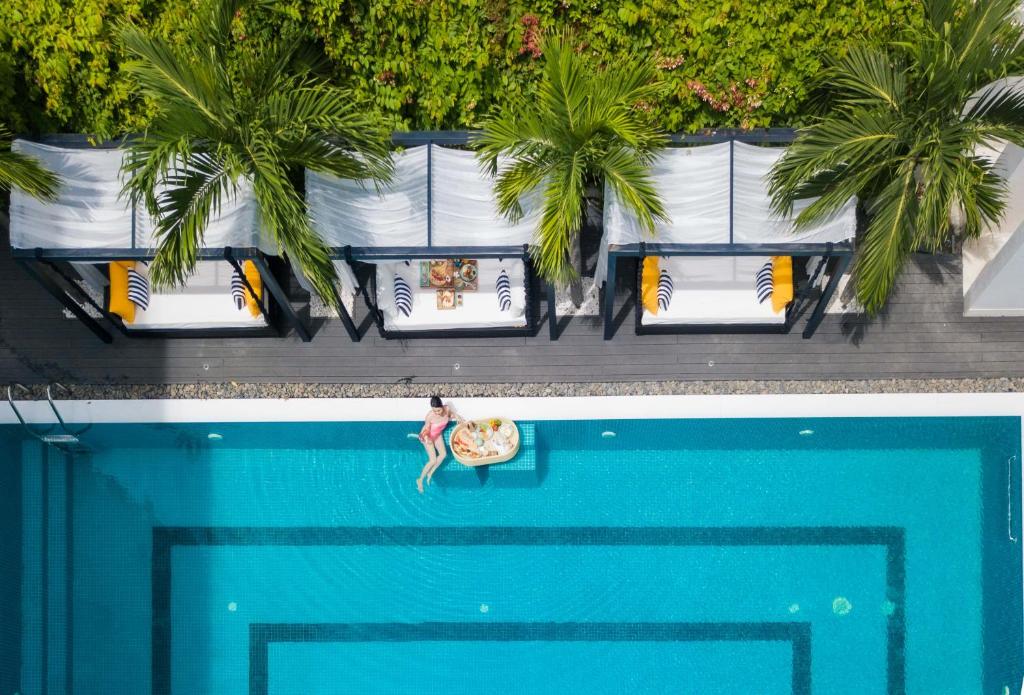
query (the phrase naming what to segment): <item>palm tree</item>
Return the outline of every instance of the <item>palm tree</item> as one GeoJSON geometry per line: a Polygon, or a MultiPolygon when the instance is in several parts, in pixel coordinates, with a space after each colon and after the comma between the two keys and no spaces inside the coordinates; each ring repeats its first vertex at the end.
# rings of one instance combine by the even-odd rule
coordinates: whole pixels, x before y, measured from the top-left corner
{"type": "Polygon", "coordinates": [[[583,222],[586,185],[604,181],[636,215],[643,228],[653,235],[656,222],[665,218],[664,209],[649,172],[656,151],[667,143],[664,135],[645,118],[644,102],[655,97],[660,89],[653,64],[635,56],[623,56],[606,69],[596,69],[585,55],[574,50],[568,34],[543,40],[544,73],[534,100],[517,105],[487,120],[477,141],[479,157],[496,178],[495,191],[500,212],[515,222],[523,217],[522,199],[537,190],[544,192],[541,216],[531,253],[538,275],[563,287],[578,278],[579,272],[570,259],[578,254],[578,238],[583,222]]]}
{"type": "Polygon", "coordinates": [[[869,313],[875,313],[885,304],[905,260],[916,250],[934,252],[979,234],[1003,215],[1007,194],[1006,184],[989,161],[976,155],[979,148],[1001,140],[1024,146],[1024,92],[998,81],[1023,64],[1022,30],[1014,16],[1019,0],[927,0],[924,21],[907,29],[905,36],[883,47],[860,46],[835,62],[822,75],[822,86],[833,94],[833,111],[802,130],[773,170],[770,187],[776,212],[790,214],[795,200],[821,196],[797,216],[796,227],[807,227],[830,215],[856,194],[864,203],[868,222],[859,239],[854,275],[858,300],[869,313]]]}
{"type": "Polygon", "coordinates": [[[44,168],[33,158],[11,150],[12,134],[8,128],[0,125],[0,190],[9,191],[13,186],[40,200],[55,200],[60,182],[59,178],[53,173],[44,168]]]}
{"type": "Polygon", "coordinates": [[[337,308],[336,273],[323,240],[310,227],[299,185],[303,168],[347,178],[387,181],[392,169],[387,135],[370,114],[360,109],[349,92],[316,79],[306,61],[308,51],[300,41],[282,39],[252,51],[233,45],[232,22],[250,3],[246,0],[211,0],[196,24],[194,42],[178,48],[129,24],[120,28],[120,40],[132,60],[124,65],[157,110],[147,132],[130,141],[125,167],[128,178],[124,190],[136,201],[144,201],[156,221],[157,253],[150,271],[155,285],[181,285],[193,270],[205,229],[223,201],[238,194],[242,186],[250,186],[259,210],[262,227],[299,267],[325,302],[337,308]]]}

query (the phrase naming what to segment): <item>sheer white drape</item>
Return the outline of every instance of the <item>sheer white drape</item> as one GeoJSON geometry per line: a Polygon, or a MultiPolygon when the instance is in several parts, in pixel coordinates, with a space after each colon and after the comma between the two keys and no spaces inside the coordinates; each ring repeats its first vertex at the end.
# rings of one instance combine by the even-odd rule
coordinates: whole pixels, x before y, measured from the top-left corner
{"type": "Polygon", "coordinates": [[[734,210],[733,243],[813,243],[840,242],[852,238],[856,231],[856,199],[851,199],[838,213],[810,228],[794,232],[792,220],[799,212],[811,204],[811,200],[800,201],[794,206],[793,217],[780,218],[771,212],[768,190],[768,178],[772,167],[784,152],[784,148],[774,147],[763,147],[737,142],[734,146],[734,210]]]}
{"type": "MultiPolygon", "coordinates": [[[[55,202],[39,202],[17,189],[11,191],[11,245],[16,248],[83,249],[155,248],[156,242],[152,235],[153,222],[143,207],[139,207],[134,213],[134,240],[132,206],[121,194],[123,179],[120,171],[124,152],[118,149],[68,148],[16,139],[12,146],[14,150],[36,158],[41,164],[61,177],[62,183],[55,202]]],[[[269,253],[277,253],[275,243],[261,235],[257,207],[250,185],[243,181],[236,196],[223,200],[219,215],[208,224],[203,243],[208,248],[256,246],[269,253]]]]}
{"type": "MultiPolygon", "coordinates": [[[[601,243],[595,277],[595,284],[605,281],[608,245],[636,244],[642,241],[685,244],[730,244],[730,181],[732,186],[732,243],[747,244],[841,242],[852,238],[856,231],[856,199],[852,199],[836,214],[812,228],[794,232],[792,217],[781,218],[771,213],[767,178],[773,165],[784,152],[784,148],[758,146],[737,142],[732,145],[732,174],[730,178],[730,143],[694,147],[667,149],[656,161],[652,173],[670,219],[658,226],[654,237],[643,235],[634,215],[624,207],[615,194],[606,186],[604,208],[604,236],[601,243]]],[[[812,202],[802,201],[794,206],[794,216],[812,202]]]]}
{"type": "Polygon", "coordinates": [[[12,146],[14,151],[36,158],[42,166],[58,174],[63,182],[55,202],[40,202],[16,188],[10,192],[10,242],[14,248],[131,248],[132,213],[130,205],[120,198],[121,185],[119,175],[122,162],[122,151],[115,149],[70,149],[16,139],[12,146]]]}
{"type": "MultiPolygon", "coordinates": [[[[523,200],[524,216],[513,224],[499,213],[493,190],[494,179],[479,165],[473,152],[434,146],[432,150],[432,246],[512,246],[530,243],[540,217],[539,196],[535,195],[523,200]]],[[[505,162],[498,162],[500,168],[505,162]]]]}
{"type": "Polygon", "coordinates": [[[331,247],[422,247],[427,245],[427,147],[416,147],[394,155],[395,171],[392,182],[378,191],[371,183],[342,179],[306,170],[306,204],[313,228],[331,247]]]}
{"type": "Polygon", "coordinates": [[[479,166],[473,152],[430,146],[430,176],[428,180],[428,146],[418,146],[395,154],[395,174],[392,182],[378,191],[370,184],[340,179],[306,171],[306,194],[309,213],[314,228],[332,247],[428,247],[428,215],[431,215],[429,246],[506,246],[530,243],[539,213],[535,197],[526,201],[524,218],[513,224],[499,214],[493,192],[493,179],[479,166]],[[428,207],[428,185],[430,189],[430,203],[428,207]]]}
{"type": "Polygon", "coordinates": [[[670,243],[685,239],[692,243],[729,243],[729,143],[701,147],[665,149],[652,165],[652,178],[664,204],[668,220],[659,224],[653,238],[642,231],[636,218],[622,203],[609,186],[605,186],[604,219],[604,237],[599,248],[599,256],[595,273],[595,281],[598,285],[605,280],[607,261],[607,248],[609,244],[622,245],[644,241],[670,243]]]}

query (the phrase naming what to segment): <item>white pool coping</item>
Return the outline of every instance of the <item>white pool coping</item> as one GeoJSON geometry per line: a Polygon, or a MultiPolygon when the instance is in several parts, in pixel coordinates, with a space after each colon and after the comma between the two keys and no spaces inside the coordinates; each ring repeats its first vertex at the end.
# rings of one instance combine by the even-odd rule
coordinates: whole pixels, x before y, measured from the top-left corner
{"type": "MultiPolygon", "coordinates": [[[[502,416],[520,420],[641,419],[680,418],[932,417],[951,416],[1024,416],[1024,393],[914,394],[672,395],[626,396],[474,398],[450,398],[457,411],[468,417],[502,416]]],[[[426,398],[307,398],[298,399],[175,399],[56,401],[64,420],[79,423],[290,422],[307,421],[421,421],[429,407],[426,398]]],[[[53,423],[55,418],[44,400],[18,403],[23,416],[31,423],[53,423]]],[[[0,408],[0,425],[18,422],[9,408],[0,408]]]]}

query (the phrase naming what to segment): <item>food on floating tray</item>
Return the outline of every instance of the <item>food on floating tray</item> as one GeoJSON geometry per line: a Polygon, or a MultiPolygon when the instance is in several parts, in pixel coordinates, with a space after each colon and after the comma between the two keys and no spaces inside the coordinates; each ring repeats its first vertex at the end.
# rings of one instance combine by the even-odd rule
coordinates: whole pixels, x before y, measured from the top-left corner
{"type": "Polygon", "coordinates": [[[518,451],[520,444],[519,432],[514,422],[497,418],[488,419],[483,425],[470,421],[460,423],[453,432],[450,440],[453,454],[458,461],[464,465],[470,466],[487,465],[505,462],[513,458],[518,451]]]}

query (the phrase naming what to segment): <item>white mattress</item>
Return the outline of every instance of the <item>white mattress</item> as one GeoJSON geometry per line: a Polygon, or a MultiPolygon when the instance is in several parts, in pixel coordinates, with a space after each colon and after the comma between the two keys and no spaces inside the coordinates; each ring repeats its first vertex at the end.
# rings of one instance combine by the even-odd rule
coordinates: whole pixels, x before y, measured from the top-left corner
{"type": "Polygon", "coordinates": [[[377,264],[377,301],[384,318],[385,329],[391,331],[414,331],[514,327],[526,327],[525,266],[522,259],[482,259],[478,261],[479,273],[478,292],[463,292],[463,306],[448,310],[438,310],[436,303],[436,289],[419,288],[419,261],[377,264]],[[409,317],[397,312],[394,301],[394,277],[397,272],[407,281],[413,292],[413,307],[409,317]],[[501,312],[495,286],[500,267],[505,267],[511,282],[512,305],[509,310],[501,312]]]}
{"type": "Polygon", "coordinates": [[[717,324],[761,324],[768,325],[785,324],[785,310],[773,313],[771,300],[758,304],[755,286],[755,275],[769,258],[748,256],[720,257],[677,257],[664,257],[659,260],[659,267],[667,269],[673,280],[674,292],[669,308],[654,315],[644,308],[641,318],[642,325],[717,324]]]}
{"type": "MultiPolygon", "coordinates": [[[[236,308],[230,290],[233,267],[226,261],[200,261],[197,265],[196,273],[190,277],[185,287],[151,293],[149,307],[144,311],[136,309],[134,322],[125,326],[131,330],[206,329],[227,328],[255,328],[268,325],[261,313],[253,318],[247,306],[240,310],[236,308]]],[[[264,301],[269,303],[269,296],[264,292],[264,301]]]]}

